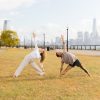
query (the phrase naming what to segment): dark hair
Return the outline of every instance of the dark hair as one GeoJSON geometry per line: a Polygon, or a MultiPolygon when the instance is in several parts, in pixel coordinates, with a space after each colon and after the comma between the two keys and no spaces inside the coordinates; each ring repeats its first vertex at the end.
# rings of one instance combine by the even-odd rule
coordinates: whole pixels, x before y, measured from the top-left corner
{"type": "Polygon", "coordinates": [[[45,51],[41,52],[43,53],[40,53],[41,58],[40,61],[41,62],[43,62],[45,59],[45,51]]]}

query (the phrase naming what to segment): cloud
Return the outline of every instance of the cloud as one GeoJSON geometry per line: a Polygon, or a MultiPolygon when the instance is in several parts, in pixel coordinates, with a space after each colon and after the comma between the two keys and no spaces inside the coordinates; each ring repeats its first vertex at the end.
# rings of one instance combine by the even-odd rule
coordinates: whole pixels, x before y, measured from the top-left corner
{"type": "Polygon", "coordinates": [[[62,31],[62,26],[58,24],[50,22],[48,22],[48,23],[43,25],[39,27],[39,29],[41,32],[45,32],[48,33],[49,31],[50,35],[52,32],[54,34],[59,32],[60,34],[62,31]]]}
{"type": "Polygon", "coordinates": [[[46,0],[0,0],[0,10],[10,10],[18,8],[22,6],[30,6],[36,3],[43,2],[44,1],[48,1],[46,0]]]}

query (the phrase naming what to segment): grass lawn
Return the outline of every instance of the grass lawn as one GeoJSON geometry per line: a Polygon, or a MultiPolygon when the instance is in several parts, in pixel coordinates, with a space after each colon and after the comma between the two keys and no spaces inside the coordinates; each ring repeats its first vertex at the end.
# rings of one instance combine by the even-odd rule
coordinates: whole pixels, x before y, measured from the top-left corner
{"type": "MultiPolygon", "coordinates": [[[[25,55],[32,51],[30,50],[32,49],[1,49],[0,52],[0,100],[100,100],[100,57],[92,56],[81,55],[77,55],[80,60],[83,64],[84,67],[91,73],[91,77],[88,77],[83,71],[76,67],[69,71],[65,76],[61,77],[59,77],[60,61],[55,55],[55,53],[56,52],[52,51],[47,52],[47,59],[45,60],[44,67],[46,72],[46,76],[42,77],[38,75],[37,74],[31,66],[31,65],[26,66],[25,68],[19,77],[14,79],[12,76],[18,66],[25,55]]],[[[66,67],[66,66],[67,65],[63,66],[66,67]]]]}

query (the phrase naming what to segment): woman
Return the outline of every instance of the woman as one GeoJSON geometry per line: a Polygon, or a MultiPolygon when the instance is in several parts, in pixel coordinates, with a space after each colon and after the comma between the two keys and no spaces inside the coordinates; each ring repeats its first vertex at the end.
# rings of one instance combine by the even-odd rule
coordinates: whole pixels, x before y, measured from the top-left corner
{"type": "Polygon", "coordinates": [[[63,52],[59,51],[56,52],[56,56],[61,58],[61,62],[60,75],[65,75],[66,73],[67,72],[71,69],[75,67],[76,66],[77,66],[83,70],[89,77],[90,75],[88,72],[82,65],[75,55],[66,51],[66,45],[64,41],[64,38],[61,34],[61,39],[64,47],[63,52]],[[66,70],[63,70],[63,67],[64,63],[67,64],[69,65],[64,69],[66,70]]]}
{"type": "Polygon", "coordinates": [[[46,73],[44,73],[43,62],[45,58],[45,51],[42,49],[41,48],[39,53],[39,49],[35,40],[35,36],[36,37],[34,33],[33,32],[33,36],[35,45],[34,51],[33,51],[24,57],[23,61],[21,62],[19,66],[15,72],[13,76],[16,77],[18,77],[24,68],[27,64],[31,64],[32,66],[40,76],[42,76],[46,73]],[[38,59],[39,65],[39,67],[34,61],[34,59],[38,59]]]}

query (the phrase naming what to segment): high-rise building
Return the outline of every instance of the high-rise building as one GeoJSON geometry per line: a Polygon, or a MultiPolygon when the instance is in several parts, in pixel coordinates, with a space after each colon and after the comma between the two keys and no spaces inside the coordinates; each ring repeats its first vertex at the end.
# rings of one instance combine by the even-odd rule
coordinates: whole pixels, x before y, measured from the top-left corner
{"type": "Polygon", "coordinates": [[[62,48],[61,38],[60,37],[56,37],[55,40],[55,48],[62,48]]]}
{"type": "Polygon", "coordinates": [[[11,29],[10,24],[10,20],[4,20],[3,25],[3,30],[7,30],[11,29]]]}
{"type": "Polygon", "coordinates": [[[78,32],[77,35],[77,45],[82,45],[83,43],[83,33],[82,32],[78,32]]]}
{"type": "Polygon", "coordinates": [[[60,44],[61,42],[61,41],[60,37],[56,37],[55,42],[55,44],[60,44]]]}
{"type": "Polygon", "coordinates": [[[92,31],[94,36],[95,36],[99,35],[97,33],[96,21],[95,17],[93,20],[93,26],[92,31]]]}
{"type": "Polygon", "coordinates": [[[89,32],[85,32],[84,35],[84,44],[86,45],[90,44],[90,41],[89,38],[90,40],[89,36],[89,32]]]}
{"type": "Polygon", "coordinates": [[[96,19],[94,17],[93,22],[93,24],[91,36],[91,44],[97,44],[98,38],[98,34],[96,24],[96,19]]]}

